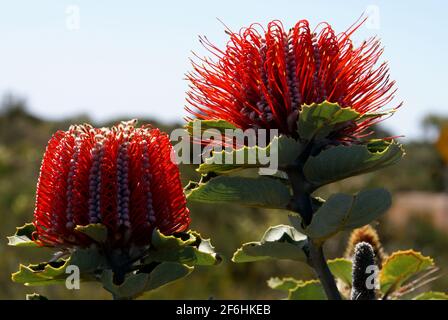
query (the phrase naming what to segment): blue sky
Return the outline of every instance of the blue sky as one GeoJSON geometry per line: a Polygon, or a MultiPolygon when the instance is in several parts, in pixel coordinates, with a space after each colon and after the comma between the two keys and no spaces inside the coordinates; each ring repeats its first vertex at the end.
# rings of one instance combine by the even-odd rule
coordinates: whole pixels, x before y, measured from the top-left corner
{"type": "Polygon", "coordinates": [[[59,118],[84,112],[99,120],[115,117],[128,117],[145,116],[167,121],[181,121],[185,114],[183,109],[187,82],[183,79],[190,66],[191,50],[205,54],[197,39],[197,35],[205,35],[220,47],[224,46],[227,40],[220,19],[234,31],[253,22],[266,23],[273,19],[281,19],[286,27],[292,26],[297,20],[307,18],[313,25],[324,20],[332,24],[336,31],[343,31],[357,19],[366,9],[373,14],[372,24],[365,26],[357,34],[355,41],[374,35],[381,37],[385,48],[384,59],[389,61],[392,77],[398,82],[399,92],[397,102],[402,99],[406,105],[384,124],[396,133],[415,139],[421,132],[420,119],[429,112],[448,115],[448,108],[444,98],[446,90],[448,21],[445,17],[448,5],[445,1],[425,1],[418,4],[407,1],[285,1],[236,1],[232,0],[220,1],[100,1],[20,0],[10,1],[0,0],[0,94],[11,91],[27,98],[31,111],[49,118],[59,118]],[[72,4],[79,9],[79,30],[74,24],[69,11],[72,4]]]}

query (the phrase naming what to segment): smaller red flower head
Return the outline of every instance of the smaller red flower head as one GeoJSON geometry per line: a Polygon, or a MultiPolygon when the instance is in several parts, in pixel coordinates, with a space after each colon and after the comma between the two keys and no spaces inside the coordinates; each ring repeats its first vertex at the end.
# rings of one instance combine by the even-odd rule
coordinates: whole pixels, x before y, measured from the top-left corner
{"type": "Polygon", "coordinates": [[[130,244],[145,245],[150,243],[152,230],[157,227],[163,234],[168,235],[186,230],[190,221],[189,213],[180,180],[178,168],[171,160],[172,147],[167,135],[150,126],[134,127],[135,121],[131,121],[109,128],[96,129],[89,125],[79,125],[71,126],[68,131],[55,133],[49,142],[42,163],[37,189],[34,223],[36,228],[37,240],[41,245],[65,247],[90,245],[91,239],[74,229],[78,225],[84,226],[95,223],[102,223],[108,229],[108,242],[111,247],[122,247],[130,244]]]}
{"type": "MultiPolygon", "coordinates": [[[[256,23],[236,33],[227,30],[230,38],[225,49],[221,50],[204,38],[200,40],[215,59],[203,58],[193,64],[194,71],[186,75],[190,82],[186,110],[195,117],[205,120],[223,119],[243,129],[253,128],[278,129],[281,134],[295,136],[297,115],[303,105],[327,101],[355,109],[361,114],[376,112],[388,104],[394,97],[394,81],[389,80],[388,67],[386,62],[376,65],[383,51],[378,39],[372,38],[356,47],[350,38],[363,22],[355,24],[346,31],[337,35],[328,23],[322,23],[312,32],[308,20],[301,20],[292,28],[286,31],[280,21],[271,21],[265,29],[256,23]]],[[[359,136],[380,117],[373,116],[360,123],[352,124],[348,131],[342,130],[349,136],[359,136]]]]}

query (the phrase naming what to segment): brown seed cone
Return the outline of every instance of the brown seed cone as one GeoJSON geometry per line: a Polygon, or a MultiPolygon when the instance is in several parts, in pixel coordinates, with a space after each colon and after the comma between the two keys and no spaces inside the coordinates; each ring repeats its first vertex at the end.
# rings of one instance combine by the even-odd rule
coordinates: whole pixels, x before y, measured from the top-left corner
{"type": "Polygon", "coordinates": [[[385,253],[379,238],[378,234],[374,228],[370,225],[366,225],[366,226],[353,230],[349,238],[345,254],[345,257],[350,259],[353,256],[356,245],[361,242],[365,242],[369,243],[372,247],[374,251],[376,262],[379,268],[381,268],[384,260],[387,258],[387,254],[385,253]]]}

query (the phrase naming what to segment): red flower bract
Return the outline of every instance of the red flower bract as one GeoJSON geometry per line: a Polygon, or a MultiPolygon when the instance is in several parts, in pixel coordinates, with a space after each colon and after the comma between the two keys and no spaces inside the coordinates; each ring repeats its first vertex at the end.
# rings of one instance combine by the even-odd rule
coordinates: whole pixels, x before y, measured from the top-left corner
{"type": "MultiPolygon", "coordinates": [[[[382,51],[379,40],[372,38],[355,48],[350,38],[363,22],[356,24],[344,32],[337,35],[327,23],[322,23],[312,33],[307,20],[301,20],[287,32],[279,21],[271,21],[265,30],[257,24],[243,29],[238,33],[227,31],[231,38],[223,52],[205,38],[201,38],[201,42],[217,59],[202,58],[199,62],[193,62],[194,71],[186,75],[190,83],[186,110],[199,119],[223,119],[243,129],[252,128],[278,129],[280,133],[295,136],[297,114],[303,104],[319,103],[326,100],[338,104],[342,107],[350,107],[362,114],[378,111],[394,98],[394,81],[389,81],[388,68],[385,62],[376,66],[382,51]]],[[[377,116],[352,126],[350,130],[352,135],[361,134],[369,125],[379,120],[377,116]]]]}
{"type": "Polygon", "coordinates": [[[108,244],[112,247],[122,247],[130,244],[143,245],[149,244],[153,228],[157,228],[166,235],[185,230],[189,226],[190,219],[177,167],[171,160],[172,147],[167,135],[149,126],[135,128],[133,120],[113,127],[97,129],[89,125],[72,125],[68,131],[58,131],[50,140],[43,159],[38,183],[34,219],[38,241],[41,245],[66,247],[75,246],[88,246],[92,240],[74,229],[77,225],[83,226],[94,223],[102,223],[108,230],[108,244]]]}

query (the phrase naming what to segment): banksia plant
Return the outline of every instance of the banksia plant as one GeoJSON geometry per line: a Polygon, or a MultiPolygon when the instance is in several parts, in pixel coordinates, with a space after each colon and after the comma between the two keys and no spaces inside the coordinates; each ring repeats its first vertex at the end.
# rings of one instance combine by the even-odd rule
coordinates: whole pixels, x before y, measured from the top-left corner
{"type": "Polygon", "coordinates": [[[75,230],[76,226],[100,223],[107,228],[108,234],[107,244],[111,247],[124,247],[134,244],[138,246],[150,244],[152,231],[156,228],[165,235],[185,231],[190,223],[190,219],[177,167],[171,160],[172,149],[168,136],[158,129],[147,126],[135,128],[133,122],[126,122],[115,127],[98,129],[88,125],[71,126],[68,131],[56,133],[50,141],[44,156],[37,187],[36,204],[33,223],[36,228],[36,240],[39,245],[61,247],[84,247],[91,244],[93,240],[75,230]]]}
{"type": "Polygon", "coordinates": [[[349,238],[347,248],[344,256],[349,259],[353,257],[355,250],[356,244],[363,242],[370,244],[373,249],[376,263],[379,268],[381,268],[383,262],[387,257],[377,232],[371,225],[367,225],[363,227],[353,230],[349,238]]]}
{"type": "Polygon", "coordinates": [[[65,277],[63,267],[74,264],[80,266],[83,280],[98,280],[117,298],[132,298],[190,273],[194,264],[213,264],[219,261],[208,241],[202,240],[198,232],[188,231],[190,217],[177,166],[172,160],[173,150],[168,135],[148,125],[137,127],[135,120],[121,123],[111,128],[95,128],[88,124],[71,126],[67,131],[58,131],[51,138],[44,154],[37,185],[36,202],[33,222],[18,229],[16,235],[10,238],[10,245],[26,245],[57,248],[59,252],[52,263],[24,266],[14,275],[12,280],[30,285],[45,283],[44,278],[48,281],[65,277]],[[147,278],[147,285],[133,288],[125,282],[134,277],[147,278]],[[158,276],[166,277],[159,284],[154,285],[159,279],[152,272],[157,269],[158,276]],[[180,260],[179,253],[187,250],[186,259],[180,260]],[[59,272],[54,271],[55,262],[59,272]]]}
{"type": "Polygon", "coordinates": [[[212,56],[193,60],[193,69],[187,76],[190,86],[187,96],[186,110],[189,114],[187,128],[193,139],[213,146],[211,154],[205,152],[198,170],[203,176],[199,182],[192,182],[187,189],[188,199],[210,203],[230,202],[248,206],[282,209],[289,213],[291,225],[270,227],[260,241],[245,244],[234,254],[233,262],[246,262],[269,258],[306,261],[315,271],[319,280],[311,285],[320,287],[328,299],[342,299],[324,256],[323,244],[336,233],[361,227],[371,222],[385,212],[392,202],[388,192],[381,188],[365,190],[353,195],[340,193],[332,195],[326,200],[317,196],[322,186],[347,178],[380,169],[398,162],[404,154],[400,144],[389,137],[374,139],[369,138],[376,124],[394,113],[401,104],[393,101],[396,90],[395,81],[391,80],[386,62],[379,61],[383,50],[379,39],[371,38],[356,46],[350,38],[362,26],[363,21],[355,23],[344,32],[337,33],[325,21],[312,30],[307,20],[301,20],[288,29],[279,21],[272,21],[264,28],[256,23],[237,32],[226,31],[230,39],[225,47],[221,48],[204,37],[200,39],[212,56]],[[240,132],[240,144],[209,144],[211,134],[206,132],[212,128],[214,141],[236,141],[231,137],[216,137],[216,133],[240,132]],[[262,143],[259,136],[251,140],[246,137],[267,130],[268,141],[262,143]],[[253,168],[259,168],[258,175],[253,168]]]}
{"type": "Polygon", "coordinates": [[[383,51],[379,39],[372,38],[358,46],[353,45],[350,37],[362,24],[356,24],[338,35],[328,23],[321,23],[319,29],[311,30],[308,20],[301,20],[287,31],[279,20],[270,22],[265,29],[256,23],[243,29],[238,33],[227,31],[230,37],[225,49],[220,49],[205,38],[200,40],[216,59],[205,58],[193,63],[193,71],[187,75],[191,85],[188,94],[188,103],[187,110],[198,119],[209,120],[225,120],[242,129],[255,128],[278,129],[281,134],[301,138],[297,131],[297,118],[303,105],[319,104],[325,102],[337,103],[341,108],[349,108],[366,117],[340,124],[332,136],[341,140],[352,140],[363,136],[371,125],[377,122],[385,114],[377,113],[393,99],[395,91],[395,82],[389,79],[387,63],[377,63],[383,51]]]}
{"type": "Polygon", "coordinates": [[[361,242],[356,244],[353,257],[352,282],[351,300],[376,300],[375,285],[377,279],[373,279],[369,280],[369,277],[373,277],[377,276],[376,270],[378,268],[375,262],[375,255],[372,246],[366,242],[361,242]]]}
{"type": "MultiPolygon", "coordinates": [[[[374,248],[380,243],[378,235],[372,227],[366,226],[353,231],[347,245],[345,257],[331,259],[326,262],[332,274],[337,280],[337,286],[343,299],[350,300],[405,300],[409,299],[418,300],[448,300],[448,294],[444,292],[437,292],[433,291],[421,292],[421,289],[439,277],[437,268],[432,258],[411,249],[392,252],[389,256],[385,256],[382,265],[378,265],[378,260],[375,256],[377,252],[383,252],[374,248]]],[[[318,279],[302,280],[289,277],[282,278],[274,277],[267,281],[267,285],[273,289],[288,293],[287,298],[291,300],[324,300],[328,298],[318,279]]],[[[264,250],[272,243],[268,242],[264,244],[264,250]]]]}

